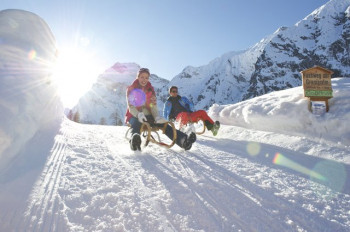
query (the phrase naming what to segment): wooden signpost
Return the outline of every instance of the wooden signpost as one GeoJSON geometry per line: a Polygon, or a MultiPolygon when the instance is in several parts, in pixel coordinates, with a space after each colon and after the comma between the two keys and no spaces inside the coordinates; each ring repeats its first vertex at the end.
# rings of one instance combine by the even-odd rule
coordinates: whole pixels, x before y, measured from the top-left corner
{"type": "Polygon", "coordinates": [[[333,98],[333,93],[331,83],[331,76],[333,72],[327,69],[323,68],[319,66],[315,66],[312,68],[301,71],[302,76],[302,80],[304,92],[304,96],[309,98],[309,110],[312,111],[311,107],[313,102],[325,102],[326,112],[328,112],[329,108],[328,99],[333,98]]]}

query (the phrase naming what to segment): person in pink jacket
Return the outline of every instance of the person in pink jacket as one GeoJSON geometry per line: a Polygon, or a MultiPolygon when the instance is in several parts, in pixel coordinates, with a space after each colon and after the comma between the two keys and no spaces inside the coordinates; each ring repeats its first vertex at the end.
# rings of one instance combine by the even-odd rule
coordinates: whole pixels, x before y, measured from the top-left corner
{"type": "MultiPolygon", "coordinates": [[[[132,129],[131,132],[132,136],[129,142],[132,150],[140,150],[141,140],[140,131],[142,123],[146,121],[146,122],[150,123],[151,126],[155,124],[163,124],[169,122],[159,115],[156,100],[156,95],[153,87],[149,81],[150,73],[149,69],[145,68],[142,68],[138,71],[136,79],[133,82],[127,89],[126,95],[127,99],[127,111],[125,117],[125,123],[130,124],[132,129]]],[[[178,130],[177,131],[177,137],[175,143],[179,146],[187,150],[191,149],[192,145],[195,141],[196,137],[194,133],[192,133],[188,136],[184,133],[178,130]]],[[[173,131],[169,124],[166,128],[165,134],[172,140],[173,138],[173,131]]]]}

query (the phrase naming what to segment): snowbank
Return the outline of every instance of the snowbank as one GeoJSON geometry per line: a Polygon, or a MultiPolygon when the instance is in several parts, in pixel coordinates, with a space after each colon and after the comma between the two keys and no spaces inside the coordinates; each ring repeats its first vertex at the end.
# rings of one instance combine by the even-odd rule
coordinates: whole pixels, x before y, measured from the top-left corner
{"type": "Polygon", "coordinates": [[[63,113],[61,101],[57,95],[56,87],[51,78],[51,69],[55,61],[56,55],[56,48],[54,38],[47,24],[39,17],[32,13],[21,10],[5,10],[0,12],[0,118],[0,169],[6,165],[38,131],[55,122],[58,123],[62,119],[63,113]]]}
{"type": "Polygon", "coordinates": [[[291,135],[298,135],[312,137],[317,140],[322,141],[323,139],[347,146],[350,146],[350,125],[348,122],[350,119],[350,78],[332,78],[333,98],[329,100],[330,108],[328,112],[320,116],[311,113],[308,109],[308,99],[303,97],[303,87],[297,87],[285,90],[273,92],[259,97],[231,105],[225,105],[221,106],[217,105],[212,106],[209,110],[209,114],[224,124],[259,130],[283,133],[291,135]]]}

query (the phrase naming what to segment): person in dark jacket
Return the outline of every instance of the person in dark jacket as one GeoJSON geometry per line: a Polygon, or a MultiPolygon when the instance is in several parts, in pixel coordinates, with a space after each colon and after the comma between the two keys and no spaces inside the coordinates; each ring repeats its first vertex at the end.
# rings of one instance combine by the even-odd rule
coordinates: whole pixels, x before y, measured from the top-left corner
{"type": "MultiPolygon", "coordinates": [[[[141,141],[140,132],[141,127],[142,123],[146,121],[152,124],[163,124],[169,122],[158,114],[158,109],[156,101],[156,95],[153,87],[149,81],[150,73],[149,69],[145,68],[142,68],[138,71],[136,79],[133,82],[127,89],[126,95],[127,99],[127,111],[125,117],[125,123],[130,125],[132,129],[131,132],[132,136],[129,142],[132,150],[140,150],[141,141]]],[[[192,143],[195,142],[195,133],[188,135],[178,130],[177,131],[177,138],[175,143],[186,150],[188,150],[192,147],[192,143]]],[[[172,140],[173,138],[173,131],[169,124],[166,128],[165,134],[172,140]]]]}
{"type": "Polygon", "coordinates": [[[169,90],[170,95],[164,105],[163,112],[163,117],[168,120],[172,120],[176,121],[180,123],[180,128],[190,123],[195,123],[199,121],[199,120],[203,120],[207,129],[212,132],[215,137],[219,131],[220,125],[220,121],[213,121],[204,110],[200,110],[196,111],[194,110],[193,103],[187,98],[183,96],[178,95],[178,90],[177,86],[172,86],[169,90]]]}

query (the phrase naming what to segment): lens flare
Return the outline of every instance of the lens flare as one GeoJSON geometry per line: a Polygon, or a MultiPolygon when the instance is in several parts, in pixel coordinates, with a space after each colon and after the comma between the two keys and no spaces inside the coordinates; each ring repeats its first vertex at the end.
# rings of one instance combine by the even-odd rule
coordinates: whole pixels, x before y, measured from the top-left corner
{"type": "Polygon", "coordinates": [[[246,149],[249,155],[253,156],[257,156],[260,152],[261,148],[260,144],[255,142],[251,142],[247,144],[247,148],[246,149]]]}
{"type": "Polygon", "coordinates": [[[273,163],[278,165],[286,167],[304,174],[309,176],[313,179],[321,180],[322,181],[326,181],[326,179],[324,176],[317,172],[313,170],[311,170],[291,160],[287,158],[281,154],[277,152],[273,160],[273,163]]]}
{"type": "Polygon", "coordinates": [[[129,94],[128,99],[129,103],[137,107],[144,105],[146,101],[146,96],[144,92],[140,89],[133,89],[129,94]]]}
{"type": "Polygon", "coordinates": [[[326,161],[322,161],[315,165],[314,170],[316,172],[320,173],[324,176],[326,177],[324,182],[322,183],[334,191],[338,192],[342,191],[346,182],[347,174],[344,165],[334,161],[328,160],[326,161]]]}
{"type": "Polygon", "coordinates": [[[37,54],[35,50],[31,50],[28,54],[28,59],[30,60],[34,60],[36,58],[37,54]]]}

